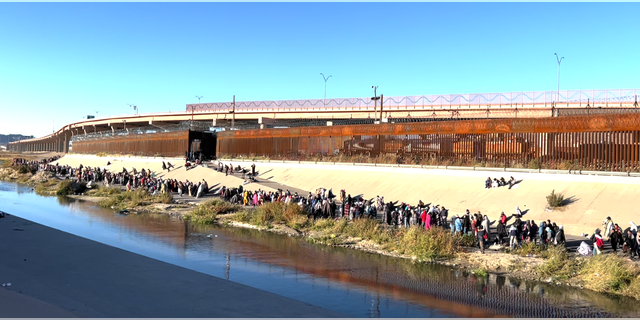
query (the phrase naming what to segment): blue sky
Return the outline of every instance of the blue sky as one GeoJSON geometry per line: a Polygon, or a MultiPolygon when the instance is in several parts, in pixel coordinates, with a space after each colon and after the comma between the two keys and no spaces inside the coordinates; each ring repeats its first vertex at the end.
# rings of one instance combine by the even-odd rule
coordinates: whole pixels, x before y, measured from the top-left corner
{"type": "Polygon", "coordinates": [[[463,93],[555,90],[557,73],[556,52],[565,58],[561,67],[561,89],[615,89],[640,88],[639,3],[0,3],[0,134],[19,133],[40,136],[89,114],[103,116],[129,113],[128,103],[136,104],[142,113],[184,110],[187,103],[197,102],[196,95],[204,96],[202,102],[229,102],[235,93],[237,101],[307,99],[321,99],[325,91],[321,73],[334,76],[327,82],[327,98],[369,97],[375,84],[385,96],[463,93]]]}

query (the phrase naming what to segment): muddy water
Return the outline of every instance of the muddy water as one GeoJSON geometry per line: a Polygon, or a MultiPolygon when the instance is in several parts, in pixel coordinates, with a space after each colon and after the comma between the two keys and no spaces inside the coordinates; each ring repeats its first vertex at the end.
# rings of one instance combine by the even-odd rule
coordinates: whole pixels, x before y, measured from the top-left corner
{"type": "Polygon", "coordinates": [[[619,316],[634,317],[640,315],[640,305],[635,301],[577,289],[523,281],[491,275],[487,278],[477,277],[466,272],[436,265],[416,265],[408,261],[345,249],[310,244],[301,239],[258,232],[254,230],[221,227],[201,228],[161,215],[123,215],[99,208],[89,203],[35,195],[31,189],[14,184],[0,182],[0,210],[64,231],[163,261],[358,317],[494,317],[498,316],[533,317],[606,317],[619,316]]]}

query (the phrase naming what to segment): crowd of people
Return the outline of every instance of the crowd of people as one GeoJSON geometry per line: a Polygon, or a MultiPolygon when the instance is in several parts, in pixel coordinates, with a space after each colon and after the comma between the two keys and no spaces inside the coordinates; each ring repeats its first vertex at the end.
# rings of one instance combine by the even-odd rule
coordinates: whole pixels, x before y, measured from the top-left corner
{"type": "Polygon", "coordinates": [[[13,158],[12,161],[12,166],[20,166],[24,165],[37,169],[42,165],[58,160],[61,156],[56,156],[48,158],[47,158],[40,160],[29,160],[22,158],[13,158]]]}
{"type": "MultiPolygon", "coordinates": [[[[487,215],[482,215],[479,211],[473,214],[468,210],[461,216],[456,214],[449,219],[449,210],[443,206],[427,204],[420,201],[415,206],[407,203],[387,202],[380,196],[367,200],[360,196],[353,197],[342,189],[337,197],[331,189],[320,188],[306,196],[287,190],[268,191],[259,189],[254,191],[246,189],[241,184],[238,188],[221,187],[218,194],[223,199],[232,203],[247,206],[260,206],[268,203],[277,202],[301,205],[312,219],[325,218],[337,219],[344,218],[351,220],[361,218],[376,219],[380,212],[382,223],[391,227],[406,228],[416,225],[427,230],[434,228],[445,228],[458,235],[468,234],[477,237],[479,246],[482,253],[491,242],[501,246],[508,246],[513,249],[525,243],[531,243],[543,245],[565,245],[566,241],[563,226],[549,220],[542,221],[538,224],[533,220],[523,220],[523,212],[517,206],[514,213],[507,216],[503,211],[498,221],[491,221],[487,215]],[[495,233],[490,228],[495,224],[495,233]]],[[[111,172],[106,168],[92,167],[80,165],[77,169],[67,165],[52,164],[60,157],[55,157],[36,161],[29,161],[19,158],[13,159],[13,166],[26,165],[86,183],[89,188],[98,181],[106,186],[119,185],[128,191],[142,187],[151,194],[168,193],[199,198],[212,192],[206,180],[196,182],[187,180],[183,182],[175,179],[163,179],[150,170],[132,168],[130,172],[124,167],[121,172],[111,172]]],[[[602,253],[606,237],[614,252],[619,248],[632,257],[640,257],[640,238],[637,233],[637,227],[632,221],[630,227],[624,230],[609,217],[603,223],[604,233],[598,228],[590,238],[594,246],[584,243],[578,248],[578,252],[586,255],[602,253]]],[[[239,173],[250,176],[243,185],[256,181],[256,174],[255,164],[251,164],[250,169],[228,163],[216,162],[213,169],[225,175],[239,173]]],[[[515,180],[512,176],[509,181],[487,178],[486,187],[513,185],[515,180]]],[[[173,165],[163,163],[162,168],[170,171],[173,165]]]]}
{"type": "Polygon", "coordinates": [[[602,224],[604,232],[599,228],[595,230],[594,234],[590,237],[586,234],[582,235],[590,239],[593,244],[592,249],[587,243],[582,243],[578,250],[581,254],[586,255],[592,254],[594,255],[601,254],[604,248],[605,241],[609,242],[614,253],[621,247],[623,254],[628,254],[631,258],[636,257],[640,258],[640,236],[638,236],[638,226],[632,221],[630,221],[630,226],[624,230],[616,223],[614,223],[611,217],[607,217],[602,224]]]}

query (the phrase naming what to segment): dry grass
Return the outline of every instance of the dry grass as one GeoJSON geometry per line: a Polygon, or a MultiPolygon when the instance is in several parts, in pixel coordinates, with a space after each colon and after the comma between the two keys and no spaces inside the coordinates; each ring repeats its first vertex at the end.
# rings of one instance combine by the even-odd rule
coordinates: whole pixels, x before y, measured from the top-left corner
{"type": "Polygon", "coordinates": [[[213,224],[219,214],[226,214],[236,212],[240,207],[224,201],[218,200],[210,200],[199,205],[194,209],[184,216],[185,220],[188,220],[196,224],[213,224]]]}
{"type": "Polygon", "coordinates": [[[155,203],[163,203],[168,204],[173,202],[172,196],[168,193],[164,194],[160,193],[154,196],[150,194],[144,189],[139,189],[129,192],[124,192],[116,193],[106,198],[99,201],[98,205],[105,208],[111,208],[119,210],[147,205],[155,203]]]}
{"type": "Polygon", "coordinates": [[[601,292],[618,293],[623,293],[630,294],[636,298],[640,298],[638,289],[639,287],[640,268],[636,265],[619,256],[611,254],[603,254],[590,257],[586,262],[579,272],[579,278],[583,281],[585,288],[601,292]]]}
{"type": "Polygon", "coordinates": [[[87,192],[87,194],[91,196],[102,197],[107,197],[122,193],[124,191],[120,188],[116,187],[107,187],[100,185],[96,185],[94,188],[87,192]]]}

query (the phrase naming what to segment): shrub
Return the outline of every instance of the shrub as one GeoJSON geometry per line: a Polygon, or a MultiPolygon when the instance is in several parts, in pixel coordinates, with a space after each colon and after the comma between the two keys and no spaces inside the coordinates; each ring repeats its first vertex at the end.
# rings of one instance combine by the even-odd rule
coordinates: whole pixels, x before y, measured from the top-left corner
{"type": "Polygon", "coordinates": [[[549,207],[553,208],[560,207],[564,205],[564,195],[562,194],[556,194],[554,189],[553,191],[552,189],[552,193],[546,197],[549,207]]]}
{"type": "Polygon", "coordinates": [[[233,219],[237,221],[247,223],[251,221],[252,214],[250,213],[246,210],[243,210],[236,213],[233,219]]]}
{"type": "Polygon", "coordinates": [[[63,196],[64,196],[68,195],[72,193],[72,181],[70,180],[64,180],[59,183],[58,186],[56,193],[56,195],[63,196]]]}
{"type": "Polygon", "coordinates": [[[20,165],[17,170],[19,174],[27,174],[25,173],[35,174],[37,171],[37,167],[33,167],[28,165],[20,165]]]}
{"type": "Polygon", "coordinates": [[[565,248],[561,246],[551,246],[541,254],[545,260],[536,270],[541,276],[549,276],[555,279],[567,279],[573,277],[578,271],[580,266],[578,260],[570,258],[565,248]]]}
{"type": "Polygon", "coordinates": [[[531,159],[533,160],[529,161],[528,167],[531,169],[541,169],[542,167],[540,163],[537,159],[531,159]]]}
{"type": "Polygon", "coordinates": [[[168,192],[166,193],[160,193],[155,196],[155,200],[160,203],[166,204],[170,204],[173,203],[173,196],[168,192]]]}
{"type": "Polygon", "coordinates": [[[396,248],[397,250],[414,256],[419,260],[433,260],[437,258],[450,257],[459,251],[459,246],[456,242],[456,237],[452,236],[449,231],[438,228],[434,228],[427,231],[418,226],[414,226],[408,229],[404,229],[400,237],[396,248]]]}

